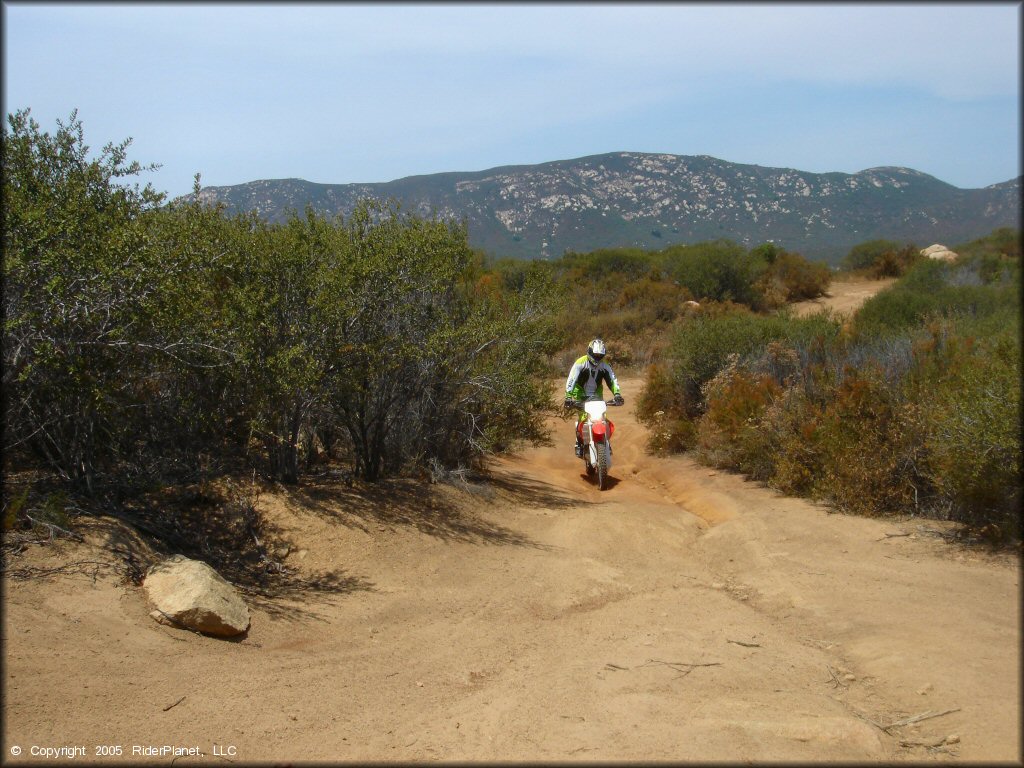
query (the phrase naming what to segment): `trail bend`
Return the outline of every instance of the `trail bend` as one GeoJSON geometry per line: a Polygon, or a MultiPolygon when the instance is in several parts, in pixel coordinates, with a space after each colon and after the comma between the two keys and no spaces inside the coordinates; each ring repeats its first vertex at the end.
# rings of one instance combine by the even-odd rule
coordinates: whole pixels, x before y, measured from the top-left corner
{"type": "Polygon", "coordinates": [[[14,744],[199,745],[209,761],[213,745],[234,747],[236,761],[857,761],[1019,761],[1019,571],[1015,560],[957,548],[929,532],[939,524],[846,517],[681,458],[655,458],[644,453],[645,432],[632,413],[641,380],[622,380],[627,406],[608,411],[616,423],[612,487],[599,492],[572,453],[572,422],[555,422],[552,446],[527,449],[495,462],[491,485],[466,490],[444,485],[356,505],[339,484],[325,480],[303,490],[266,492],[259,503],[293,548],[287,565],[310,574],[340,567],[352,578],[348,590],[253,603],[252,627],[244,642],[224,642],[162,627],[150,620],[141,593],[107,579],[69,576],[6,583],[4,750],[10,764],[42,759],[10,756],[14,744]],[[885,730],[880,725],[956,710],[885,730]]]}

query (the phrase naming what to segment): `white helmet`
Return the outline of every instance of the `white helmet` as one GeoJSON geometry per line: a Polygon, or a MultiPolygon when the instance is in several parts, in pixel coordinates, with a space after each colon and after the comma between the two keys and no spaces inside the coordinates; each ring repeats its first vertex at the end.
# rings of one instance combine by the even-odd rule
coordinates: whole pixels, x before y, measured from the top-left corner
{"type": "Polygon", "coordinates": [[[600,339],[594,339],[588,347],[588,358],[591,363],[595,365],[599,364],[605,356],[607,352],[604,342],[600,339]]]}

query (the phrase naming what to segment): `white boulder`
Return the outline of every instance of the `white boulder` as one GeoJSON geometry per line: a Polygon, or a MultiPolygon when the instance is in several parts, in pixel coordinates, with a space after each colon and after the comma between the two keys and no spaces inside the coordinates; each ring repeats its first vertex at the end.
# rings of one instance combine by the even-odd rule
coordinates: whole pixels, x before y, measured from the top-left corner
{"type": "Polygon", "coordinates": [[[159,622],[191,629],[205,634],[223,637],[235,636],[246,632],[250,623],[248,608],[233,586],[207,564],[179,555],[175,555],[153,566],[148,570],[143,586],[150,601],[156,609],[150,615],[159,622]]]}
{"type": "Polygon", "coordinates": [[[940,244],[934,244],[921,250],[920,254],[927,258],[946,261],[953,261],[958,258],[958,254],[950,250],[945,246],[940,244]]]}

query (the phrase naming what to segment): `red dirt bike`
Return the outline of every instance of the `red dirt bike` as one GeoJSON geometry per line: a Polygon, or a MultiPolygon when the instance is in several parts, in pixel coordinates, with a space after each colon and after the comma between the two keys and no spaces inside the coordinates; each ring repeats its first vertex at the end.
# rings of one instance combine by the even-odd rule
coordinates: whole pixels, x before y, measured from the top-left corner
{"type": "Polygon", "coordinates": [[[612,465],[611,438],[614,432],[614,425],[606,416],[607,406],[622,405],[612,400],[607,401],[597,398],[581,401],[572,401],[572,407],[587,414],[587,418],[577,423],[577,435],[583,446],[583,456],[586,466],[586,471],[589,476],[595,475],[599,489],[604,490],[608,485],[608,473],[612,465]]]}

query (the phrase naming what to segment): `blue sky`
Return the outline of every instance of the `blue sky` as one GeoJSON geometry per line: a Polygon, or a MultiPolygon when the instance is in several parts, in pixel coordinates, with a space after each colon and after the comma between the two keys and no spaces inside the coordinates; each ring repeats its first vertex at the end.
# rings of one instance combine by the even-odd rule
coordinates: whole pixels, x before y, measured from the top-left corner
{"type": "Polygon", "coordinates": [[[821,172],[851,172],[887,165],[911,167],[963,188],[985,187],[1020,175],[1020,4],[751,4],[725,3],[349,4],[129,4],[4,2],[4,114],[27,107],[47,131],[77,107],[90,147],[132,137],[131,159],[163,166],[145,179],[173,197],[190,191],[195,172],[205,185],[236,184],[257,179],[295,177],[323,183],[379,182],[410,175],[544,162],[614,151],[704,154],[737,162],[821,172]]]}

